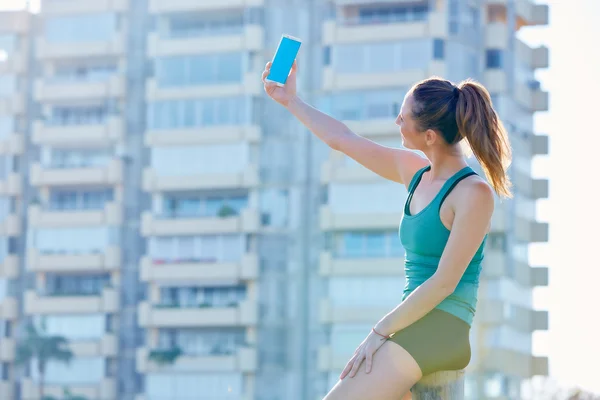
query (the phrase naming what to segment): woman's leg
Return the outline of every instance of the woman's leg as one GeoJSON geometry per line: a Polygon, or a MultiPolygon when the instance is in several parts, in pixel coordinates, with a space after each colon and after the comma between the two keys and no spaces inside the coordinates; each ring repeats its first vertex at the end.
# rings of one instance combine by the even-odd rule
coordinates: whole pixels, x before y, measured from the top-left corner
{"type": "Polygon", "coordinates": [[[422,373],[419,366],[412,356],[402,347],[396,343],[386,341],[377,351],[373,357],[372,370],[368,375],[365,371],[365,364],[364,360],[354,377],[346,376],[343,380],[339,380],[323,400],[402,400],[413,385],[421,379],[422,373]]]}

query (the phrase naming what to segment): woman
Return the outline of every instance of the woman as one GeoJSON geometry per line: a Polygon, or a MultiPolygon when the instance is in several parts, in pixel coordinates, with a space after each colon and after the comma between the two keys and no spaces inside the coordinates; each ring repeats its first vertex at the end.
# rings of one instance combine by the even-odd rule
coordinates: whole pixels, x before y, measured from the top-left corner
{"type": "Polygon", "coordinates": [[[409,194],[400,227],[400,238],[406,251],[405,264],[406,284],[401,303],[378,322],[357,349],[325,400],[400,400],[422,376],[441,370],[456,370],[466,368],[471,358],[469,332],[475,311],[478,283],[484,246],[494,207],[494,190],[498,195],[510,197],[510,183],[506,173],[511,154],[506,132],[491,104],[490,95],[482,85],[472,81],[464,81],[457,86],[447,80],[432,78],[417,83],[406,95],[396,122],[399,127],[405,149],[386,147],[355,134],[346,125],[304,103],[296,94],[296,61],[284,87],[264,81],[272,65],[268,63],[262,77],[266,93],[286,108],[314,134],[333,149],[340,151],[386,179],[406,185],[409,194]],[[480,163],[491,186],[467,165],[461,147],[461,142],[466,142],[480,163]],[[425,154],[425,158],[410,150],[418,150],[425,154]]]}

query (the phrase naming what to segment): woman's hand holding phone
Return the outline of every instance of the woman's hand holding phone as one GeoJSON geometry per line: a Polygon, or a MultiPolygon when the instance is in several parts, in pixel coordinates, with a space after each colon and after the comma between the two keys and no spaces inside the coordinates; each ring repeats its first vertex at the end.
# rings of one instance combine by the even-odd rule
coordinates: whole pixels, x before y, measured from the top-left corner
{"type": "Polygon", "coordinates": [[[265,92],[274,100],[285,107],[287,107],[291,100],[296,97],[296,83],[297,63],[295,60],[284,86],[278,86],[276,82],[266,81],[266,77],[269,75],[272,63],[270,60],[266,65],[264,72],[261,74],[265,92]]]}

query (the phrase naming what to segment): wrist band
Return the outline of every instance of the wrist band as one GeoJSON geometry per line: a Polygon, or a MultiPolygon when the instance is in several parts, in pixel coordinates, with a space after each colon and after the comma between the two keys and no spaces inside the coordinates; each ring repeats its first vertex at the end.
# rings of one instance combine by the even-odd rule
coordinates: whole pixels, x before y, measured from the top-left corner
{"type": "Polygon", "coordinates": [[[383,337],[387,339],[391,338],[390,337],[390,335],[386,336],[379,333],[374,329],[374,328],[373,326],[372,331],[378,335],[383,337]]]}

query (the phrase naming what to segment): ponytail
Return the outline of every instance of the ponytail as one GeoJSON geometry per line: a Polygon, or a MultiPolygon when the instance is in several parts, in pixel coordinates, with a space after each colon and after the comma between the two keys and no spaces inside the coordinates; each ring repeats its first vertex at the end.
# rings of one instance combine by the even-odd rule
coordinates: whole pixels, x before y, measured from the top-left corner
{"type": "Polygon", "coordinates": [[[470,148],[482,167],[487,179],[498,195],[511,198],[510,188],[511,184],[506,172],[511,160],[511,150],[506,130],[492,106],[491,98],[487,90],[481,84],[471,80],[465,80],[457,86],[447,80],[433,76],[416,84],[411,90],[415,103],[412,110],[412,115],[421,131],[433,129],[442,134],[445,141],[451,145],[459,143],[462,139],[466,139],[470,148]]]}
{"type": "Polygon", "coordinates": [[[468,142],[476,158],[480,163],[488,180],[498,195],[511,198],[510,188],[511,184],[506,171],[511,162],[511,150],[506,130],[492,106],[491,98],[484,86],[474,81],[467,80],[460,83],[458,87],[459,91],[456,109],[456,119],[459,132],[468,142]]]}

